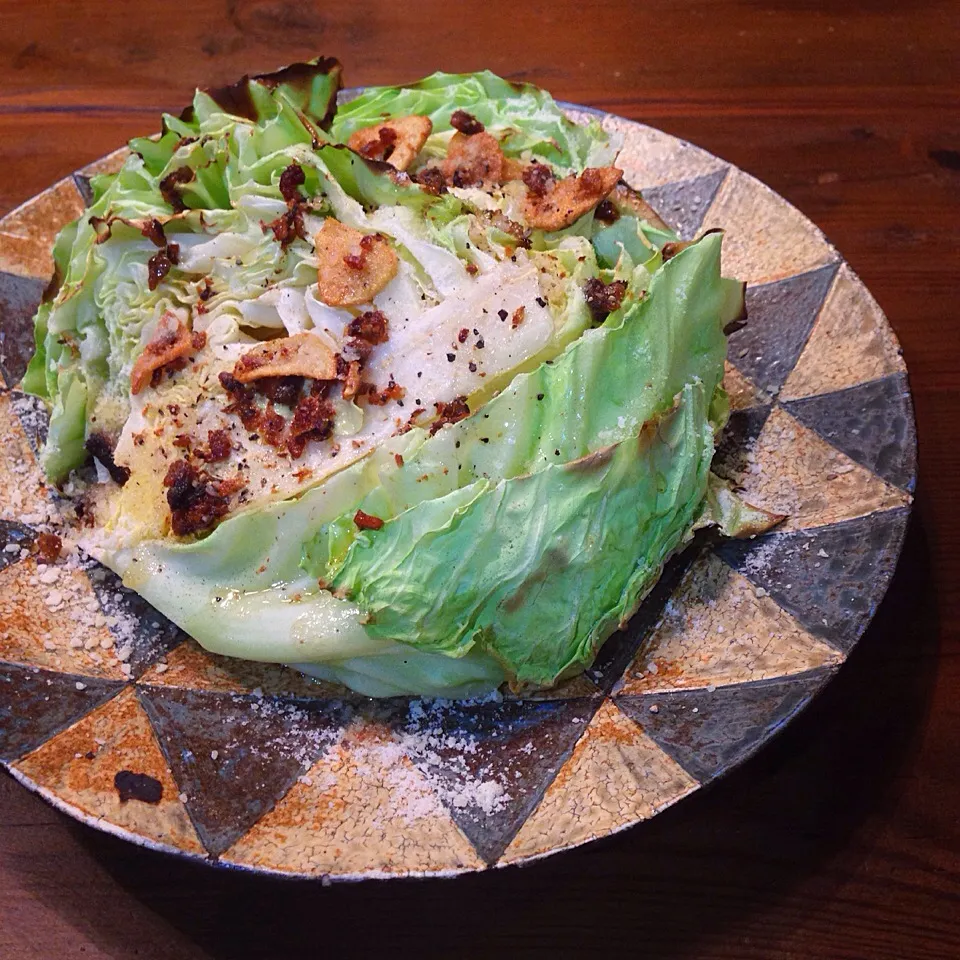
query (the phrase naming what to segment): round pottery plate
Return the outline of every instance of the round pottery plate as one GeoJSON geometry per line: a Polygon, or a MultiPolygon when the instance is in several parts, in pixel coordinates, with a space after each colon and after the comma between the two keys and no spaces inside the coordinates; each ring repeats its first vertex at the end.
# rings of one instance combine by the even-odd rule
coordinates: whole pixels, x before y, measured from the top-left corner
{"type": "MultiPolygon", "coordinates": [[[[693,146],[646,126],[606,114],[594,114],[626,140],[618,165],[683,239],[722,226],[725,274],[748,280],[749,324],[730,338],[726,383],[734,411],[716,458],[716,471],[741,485],[751,502],[790,515],[777,530],[753,540],[699,544],[674,561],[626,631],[611,637],[589,673],[546,695],[462,704],[403,698],[376,702],[306,680],[290,670],[211,656],[122,585],[112,573],[76,553],[45,566],[37,535],[58,516],[55,492],[43,481],[35,456],[45,428],[43,408],[17,389],[32,348],[32,316],[52,271],[50,248],[57,229],[84,212],[90,175],[119,167],[125,148],[65,178],[0,220],[0,761],[17,779],[75,818],[151,848],[259,871],[335,879],[454,874],[527,861],[624,829],[659,812],[743,761],[803,707],[838,669],[871,619],[889,583],[907,525],[915,479],[915,430],[906,373],[896,338],[871,295],[814,225],[758,180],[693,146]]],[[[575,121],[593,112],[570,106],[575,121]]]]}

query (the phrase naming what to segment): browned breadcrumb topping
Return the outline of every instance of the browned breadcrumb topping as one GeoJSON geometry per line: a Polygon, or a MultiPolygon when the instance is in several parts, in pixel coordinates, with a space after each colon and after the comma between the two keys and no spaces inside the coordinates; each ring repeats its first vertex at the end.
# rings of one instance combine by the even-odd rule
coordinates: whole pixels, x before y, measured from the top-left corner
{"type": "Polygon", "coordinates": [[[318,439],[325,439],[332,434],[334,414],[334,408],[328,400],[316,394],[310,394],[300,399],[294,409],[294,414],[290,424],[290,435],[299,438],[311,435],[318,439]]]}
{"type": "Polygon", "coordinates": [[[298,188],[305,182],[305,175],[301,165],[292,162],[281,173],[278,185],[280,192],[288,207],[286,211],[270,223],[261,222],[261,226],[264,231],[269,229],[273,234],[275,239],[284,249],[297,238],[306,240],[307,236],[303,220],[305,201],[298,188]]]}
{"type": "Polygon", "coordinates": [[[333,434],[334,409],[326,400],[329,382],[314,380],[307,395],[300,394],[305,384],[304,378],[284,378],[279,393],[276,379],[255,380],[246,385],[229,372],[222,372],[219,377],[222,388],[230,395],[232,402],[223,409],[225,413],[238,416],[245,430],[254,434],[267,445],[285,449],[294,460],[301,456],[310,440],[326,440],[333,434]],[[281,402],[293,411],[289,421],[275,409],[272,396],[282,396],[281,402]],[[266,406],[262,410],[255,399],[258,392],[267,398],[266,406]],[[265,384],[268,392],[262,392],[265,384]]]}
{"type": "Polygon", "coordinates": [[[208,431],[207,450],[196,450],[195,455],[208,462],[220,462],[225,460],[229,457],[232,450],[232,443],[228,431],[224,429],[217,429],[208,431]]]}
{"type": "Polygon", "coordinates": [[[296,203],[274,220],[263,225],[264,230],[269,229],[273,234],[276,241],[284,248],[298,238],[306,240],[307,236],[303,220],[303,212],[301,203],[296,203]]]}
{"type": "Polygon", "coordinates": [[[312,440],[320,441],[329,439],[333,435],[334,423],[334,408],[329,401],[316,394],[310,394],[301,399],[294,410],[294,414],[289,426],[289,436],[286,441],[288,451],[293,459],[298,459],[303,453],[308,442],[312,440]]]}
{"type": "Polygon", "coordinates": [[[608,314],[616,310],[621,306],[627,287],[626,281],[614,281],[606,285],[599,278],[590,278],[584,285],[584,295],[587,303],[596,322],[602,322],[608,314]]]}
{"type": "Polygon", "coordinates": [[[385,389],[379,392],[373,384],[363,384],[358,392],[358,399],[365,399],[368,404],[376,406],[383,406],[390,402],[403,400],[406,394],[406,389],[397,384],[391,375],[385,389]]]}
{"type": "Polygon", "coordinates": [[[438,196],[446,191],[446,178],[443,172],[439,167],[434,166],[430,166],[422,169],[412,176],[412,180],[423,188],[428,193],[438,196]]]}
{"type": "Polygon", "coordinates": [[[530,194],[536,197],[544,197],[554,186],[556,179],[552,171],[547,165],[535,161],[523,170],[521,177],[530,194]]]}
{"type": "Polygon", "coordinates": [[[257,392],[273,402],[293,407],[300,395],[305,378],[297,375],[263,377],[252,381],[257,392]]]}
{"type": "Polygon", "coordinates": [[[439,401],[434,404],[437,412],[437,419],[431,424],[430,431],[431,436],[435,434],[445,425],[449,423],[455,423],[469,416],[470,412],[465,396],[459,396],[448,402],[439,401]]]}
{"type": "Polygon", "coordinates": [[[352,320],[348,326],[347,331],[349,336],[364,341],[370,345],[377,345],[387,342],[389,335],[389,322],[387,317],[379,310],[365,312],[352,320]]]}
{"type": "Polygon", "coordinates": [[[211,529],[229,511],[230,497],[244,483],[239,477],[228,480],[216,480],[184,458],[170,463],[162,484],[167,488],[167,500],[171,513],[171,527],[176,536],[185,536],[211,529]]]}
{"type": "Polygon", "coordinates": [[[384,521],[380,518],[366,513],[358,508],[354,516],[354,523],[359,529],[366,530],[378,530],[383,527],[384,521]]]}
{"type": "Polygon", "coordinates": [[[484,132],[486,127],[473,115],[461,109],[457,109],[451,114],[450,121],[450,125],[459,132],[466,135],[472,135],[484,132]]]}
{"type": "Polygon", "coordinates": [[[37,537],[35,541],[37,553],[42,560],[48,564],[53,563],[59,558],[62,550],[62,541],[60,537],[54,534],[42,532],[37,537]]]}

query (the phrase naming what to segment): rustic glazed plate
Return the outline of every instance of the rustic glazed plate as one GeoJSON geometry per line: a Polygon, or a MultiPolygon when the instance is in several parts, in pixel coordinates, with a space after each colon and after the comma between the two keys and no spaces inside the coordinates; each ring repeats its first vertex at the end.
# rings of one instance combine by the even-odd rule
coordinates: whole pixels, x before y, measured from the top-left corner
{"type": "MultiPolygon", "coordinates": [[[[62,180],[0,221],[0,762],[20,781],[75,818],[151,848],[259,871],[333,879],[452,874],[527,861],[621,830],[689,795],[756,751],[832,677],[865,629],[887,588],[904,535],[915,481],[915,430],[906,374],[896,339],[873,298],[816,227],[766,186],[704,151],[641,124],[601,114],[604,125],[623,134],[625,175],[686,239],[709,227],[725,228],[724,272],[748,280],[749,326],[731,336],[726,382],[735,409],[716,461],[718,472],[739,483],[754,503],[790,515],[780,529],[754,540],[699,544],[675,561],[627,631],[610,639],[590,673],[540,698],[461,704],[402,699],[375,702],[307,681],[291,671],[211,656],[121,585],[112,573],[76,553],[54,565],[43,564],[36,537],[57,515],[56,498],[40,474],[35,455],[45,427],[42,407],[16,389],[32,347],[32,315],[51,273],[50,246],[59,227],[81,214],[90,196],[87,176],[120,166],[124,149],[62,180]]],[[[570,106],[574,120],[589,112],[570,106]]]]}

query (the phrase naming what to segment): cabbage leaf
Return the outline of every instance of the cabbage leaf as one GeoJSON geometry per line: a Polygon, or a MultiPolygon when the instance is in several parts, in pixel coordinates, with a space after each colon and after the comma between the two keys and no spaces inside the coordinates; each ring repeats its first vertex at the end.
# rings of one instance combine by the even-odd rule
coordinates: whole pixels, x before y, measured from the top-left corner
{"type": "Polygon", "coordinates": [[[548,686],[589,666],[603,641],[630,617],[672,553],[682,544],[700,511],[714,448],[705,386],[697,380],[685,386],[674,409],[649,421],[638,435],[574,461],[545,467],[537,473],[495,483],[482,479],[445,496],[423,502],[355,540],[331,586],[350,597],[367,616],[367,634],[404,642],[419,650],[460,655],[478,646],[500,662],[515,686],[548,686]]]}

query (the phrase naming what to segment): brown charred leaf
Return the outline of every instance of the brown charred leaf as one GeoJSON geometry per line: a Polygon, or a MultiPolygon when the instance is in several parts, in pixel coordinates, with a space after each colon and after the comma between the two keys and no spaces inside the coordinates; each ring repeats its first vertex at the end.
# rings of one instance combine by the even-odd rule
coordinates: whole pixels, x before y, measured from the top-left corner
{"type": "Polygon", "coordinates": [[[195,171],[189,167],[184,166],[174,170],[160,180],[158,187],[163,198],[175,211],[180,212],[187,208],[177,188],[180,185],[188,183],[195,179],[195,171]]]}
{"type": "MultiPolygon", "coordinates": [[[[335,57],[319,57],[311,61],[295,63],[276,71],[250,76],[245,76],[235,83],[221,87],[209,88],[203,91],[228,113],[252,120],[258,119],[256,107],[250,92],[250,81],[256,81],[272,89],[282,84],[297,92],[310,93],[313,81],[317,76],[328,75],[333,78],[328,99],[322,115],[313,114],[313,118],[325,129],[333,118],[336,108],[336,99],[342,85],[341,81],[342,65],[335,57]]],[[[181,113],[181,118],[189,123],[194,117],[192,104],[181,113]]]]}
{"type": "Polygon", "coordinates": [[[166,246],[166,238],[163,226],[158,219],[154,218],[145,222],[141,231],[144,237],[150,240],[157,247],[162,248],[166,246]]]}

